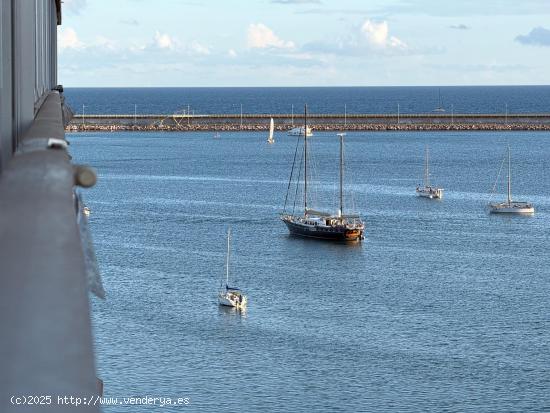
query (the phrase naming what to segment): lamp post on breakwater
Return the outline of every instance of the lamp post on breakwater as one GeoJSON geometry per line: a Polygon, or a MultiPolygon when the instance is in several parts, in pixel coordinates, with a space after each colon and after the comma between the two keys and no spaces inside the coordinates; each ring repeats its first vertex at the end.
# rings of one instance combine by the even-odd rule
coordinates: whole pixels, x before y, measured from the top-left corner
{"type": "Polygon", "coordinates": [[[507,127],[508,123],[508,105],[506,102],[505,107],[505,124],[507,127]]]}
{"type": "Polygon", "coordinates": [[[400,105],[401,104],[397,103],[397,124],[401,123],[400,122],[400,105]]]}
{"type": "Polygon", "coordinates": [[[344,127],[347,128],[347,104],[345,104],[344,107],[345,111],[344,109],[344,127]]]}
{"type": "Polygon", "coordinates": [[[85,123],[84,118],[84,114],[85,106],[86,105],[82,104],[82,126],[83,128],[85,123]]]}
{"type": "Polygon", "coordinates": [[[240,130],[242,130],[243,126],[243,106],[241,102],[240,107],[240,130]]]}
{"type": "Polygon", "coordinates": [[[454,125],[454,104],[451,104],[451,124],[454,125]]]}

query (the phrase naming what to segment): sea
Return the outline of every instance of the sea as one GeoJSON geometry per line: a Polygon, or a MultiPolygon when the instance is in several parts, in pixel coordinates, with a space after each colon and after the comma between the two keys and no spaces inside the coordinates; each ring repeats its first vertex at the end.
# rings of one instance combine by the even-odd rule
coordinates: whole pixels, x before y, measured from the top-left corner
{"type": "MultiPolygon", "coordinates": [[[[182,412],[538,412],[550,410],[550,164],[550,132],[512,132],[348,132],[345,141],[345,211],[359,213],[366,222],[365,241],[349,245],[291,237],[278,216],[284,207],[297,139],[277,132],[273,146],[266,143],[266,132],[222,132],[217,140],[211,132],[128,132],[68,134],[73,161],[91,165],[98,170],[98,185],[82,193],[91,211],[90,222],[107,299],[90,298],[98,376],[104,381],[104,396],[120,402],[102,408],[106,412],[151,411],[182,412]],[[499,174],[508,145],[512,155],[512,192],[515,199],[533,201],[537,212],[532,216],[494,216],[487,213],[486,202],[506,199],[505,170],[499,174]],[[216,296],[225,275],[226,232],[232,228],[230,283],[246,291],[249,303],[245,313],[219,307],[216,296]],[[430,148],[431,182],[446,189],[442,202],[415,197],[415,186],[422,181],[425,146],[430,148]],[[187,398],[188,405],[124,406],[123,397],[187,398]]],[[[338,140],[332,132],[316,132],[308,142],[312,156],[310,203],[320,208],[336,210],[338,203],[338,140]]],[[[86,100],[91,107],[102,108],[104,96],[100,91],[66,91],[70,101],[86,100]],[[91,95],[103,97],[92,105],[91,95]]],[[[549,91],[544,87],[528,99],[530,111],[542,111],[550,98],[534,98],[549,91]]],[[[277,111],[295,99],[278,90],[268,110],[277,111]]],[[[159,98],[150,100],[147,111],[177,109],[159,98]]],[[[311,106],[328,109],[332,99],[308,100],[311,106]]],[[[123,91],[119,99],[129,102],[140,90],[123,91]]],[[[294,208],[295,185],[291,181],[287,208],[294,208]]],[[[222,90],[217,108],[229,101],[222,90]]],[[[371,101],[360,107],[376,109],[371,101]]],[[[475,92],[467,87],[463,99],[475,92]]]]}
{"type": "Polygon", "coordinates": [[[197,114],[241,114],[241,108],[244,114],[282,114],[303,113],[304,104],[308,104],[310,113],[388,114],[399,113],[429,113],[440,106],[450,113],[472,114],[479,113],[487,114],[524,113],[550,113],[550,86],[491,86],[449,87],[346,87],[242,88],[235,87],[221,88],[66,88],[64,93],[75,114],[125,114],[170,114],[187,112],[197,114]]]}

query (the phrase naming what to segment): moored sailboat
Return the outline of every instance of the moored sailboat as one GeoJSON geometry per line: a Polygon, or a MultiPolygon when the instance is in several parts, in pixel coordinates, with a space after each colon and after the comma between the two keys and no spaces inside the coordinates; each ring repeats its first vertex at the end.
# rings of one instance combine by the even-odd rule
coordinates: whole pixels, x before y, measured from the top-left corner
{"type": "Polygon", "coordinates": [[[288,135],[291,136],[303,136],[304,134],[304,130],[308,131],[307,132],[306,137],[312,137],[313,135],[313,133],[311,127],[307,126],[303,127],[296,127],[289,130],[288,135]]]}
{"type": "Polygon", "coordinates": [[[219,305],[231,307],[238,309],[245,309],[247,302],[247,297],[242,292],[239,288],[229,286],[229,275],[230,253],[230,247],[231,231],[229,227],[227,235],[227,243],[226,266],[225,288],[223,285],[223,280],[218,295],[218,299],[219,305]]]}
{"type": "Polygon", "coordinates": [[[446,111],[442,104],[441,94],[441,90],[439,87],[438,98],[438,104],[437,108],[432,112],[441,113],[442,113],[446,111]]]}
{"type": "MultiPolygon", "coordinates": [[[[291,234],[306,237],[330,240],[343,241],[358,241],[363,239],[365,226],[360,216],[356,215],[344,215],[343,185],[344,177],[344,133],[338,134],[340,141],[339,196],[339,209],[337,214],[333,214],[314,210],[308,207],[308,153],[307,140],[307,105],[305,110],[303,134],[302,132],[304,146],[303,151],[303,157],[300,163],[304,165],[303,194],[303,213],[286,212],[286,200],[284,210],[280,217],[287,227],[291,234]]],[[[287,201],[292,180],[292,177],[296,160],[295,156],[286,196],[287,201]]]]}
{"type": "MultiPolygon", "coordinates": [[[[507,185],[507,200],[503,202],[497,203],[488,203],[489,213],[519,214],[533,214],[535,211],[533,203],[522,201],[515,201],[512,199],[511,184],[511,153],[509,145],[507,154],[508,162],[507,185]]],[[[496,187],[500,173],[500,170],[497,176],[497,180],[493,188],[493,193],[496,187]]]]}
{"type": "Polygon", "coordinates": [[[430,181],[429,162],[429,149],[426,145],[425,159],[424,172],[424,179],[423,186],[418,185],[416,188],[416,192],[418,196],[427,198],[432,199],[442,199],[443,195],[444,189],[431,185],[430,181]]]}

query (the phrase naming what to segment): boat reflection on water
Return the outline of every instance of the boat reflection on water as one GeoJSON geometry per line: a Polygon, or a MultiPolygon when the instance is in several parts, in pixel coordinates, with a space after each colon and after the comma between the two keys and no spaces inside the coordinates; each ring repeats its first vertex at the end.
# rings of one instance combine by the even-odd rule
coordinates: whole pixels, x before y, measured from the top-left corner
{"type": "Polygon", "coordinates": [[[241,317],[246,318],[247,314],[247,307],[239,307],[241,308],[222,305],[218,305],[218,314],[222,315],[223,316],[237,316],[241,317]]]}

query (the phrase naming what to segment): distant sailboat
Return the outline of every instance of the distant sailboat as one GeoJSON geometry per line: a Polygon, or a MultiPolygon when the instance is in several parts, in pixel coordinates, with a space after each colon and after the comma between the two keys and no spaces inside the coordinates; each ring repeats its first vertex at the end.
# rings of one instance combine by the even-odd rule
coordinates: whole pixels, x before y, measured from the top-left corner
{"type": "MultiPolygon", "coordinates": [[[[340,138],[339,199],[339,209],[337,214],[313,210],[308,207],[308,141],[306,133],[307,117],[307,106],[305,107],[304,121],[305,125],[302,129],[303,143],[303,158],[299,161],[300,167],[295,169],[300,169],[298,179],[295,198],[296,197],[301,173],[301,167],[303,164],[303,213],[286,212],[286,199],[285,202],[285,209],[281,215],[281,219],[285,224],[291,234],[305,237],[339,241],[357,241],[362,240],[365,226],[359,215],[344,215],[343,191],[344,157],[344,133],[337,134],[340,138]]],[[[290,190],[293,172],[292,171],[287,190],[287,201],[290,190]]],[[[294,172],[297,159],[295,157],[292,169],[294,172]]]]}
{"type": "Polygon", "coordinates": [[[218,139],[222,136],[218,133],[220,132],[216,132],[213,137],[214,139],[218,139]]]}
{"type": "Polygon", "coordinates": [[[269,144],[273,144],[275,142],[274,137],[274,120],[272,117],[270,120],[270,124],[269,135],[267,141],[269,144]]]}
{"type": "Polygon", "coordinates": [[[434,112],[444,112],[446,111],[443,106],[442,103],[441,93],[441,89],[439,87],[439,95],[438,102],[438,106],[435,110],[434,108],[434,112]]]}
{"type": "MultiPolygon", "coordinates": [[[[533,204],[529,202],[519,201],[512,201],[511,184],[511,153],[509,145],[508,147],[508,153],[507,155],[508,159],[507,194],[507,200],[503,202],[497,203],[489,203],[488,206],[491,213],[520,214],[534,214],[534,208],[533,204]]],[[[498,176],[497,174],[497,179],[493,188],[493,193],[496,188],[500,174],[500,170],[498,176]]]]}
{"type": "Polygon", "coordinates": [[[312,137],[313,135],[313,133],[311,127],[307,126],[305,127],[301,126],[303,127],[296,127],[289,130],[288,135],[291,136],[304,136],[304,130],[307,130],[307,134],[306,137],[312,137]]]}
{"type": "Polygon", "coordinates": [[[431,199],[442,199],[444,189],[432,186],[430,182],[429,161],[429,149],[426,145],[425,159],[424,174],[424,186],[422,187],[419,185],[417,186],[416,191],[417,195],[421,197],[425,197],[431,199]]]}
{"type": "Polygon", "coordinates": [[[242,309],[246,307],[247,301],[247,297],[242,292],[239,288],[229,286],[229,275],[230,253],[230,248],[231,230],[229,227],[227,235],[227,243],[226,268],[225,287],[223,287],[223,280],[218,296],[219,305],[231,307],[238,309],[242,309]]]}

